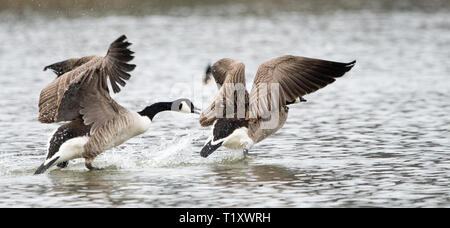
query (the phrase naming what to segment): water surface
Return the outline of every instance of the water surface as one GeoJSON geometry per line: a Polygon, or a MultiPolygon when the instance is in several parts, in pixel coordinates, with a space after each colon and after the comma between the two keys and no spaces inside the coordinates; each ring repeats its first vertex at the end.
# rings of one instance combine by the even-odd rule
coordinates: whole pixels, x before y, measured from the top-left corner
{"type": "MultiPolygon", "coordinates": [[[[50,6],[3,9],[0,13],[0,131],[0,206],[7,207],[397,207],[450,207],[450,85],[449,81],[450,71],[450,16],[446,1],[439,7],[416,6],[383,6],[383,1],[375,7],[336,5],[317,9],[290,1],[277,7],[273,1],[266,1],[253,7],[243,2],[201,5],[202,1],[191,1],[186,5],[142,8],[138,13],[102,10],[91,8],[55,12],[50,6]],[[309,102],[291,107],[288,122],[278,133],[258,144],[251,150],[249,158],[244,159],[241,152],[220,149],[205,160],[198,154],[211,129],[198,126],[198,116],[164,112],[158,115],[147,133],[101,155],[95,161],[95,165],[107,168],[99,172],[86,172],[83,159],[72,161],[67,169],[54,169],[43,175],[32,175],[45,157],[48,138],[59,125],[40,124],[37,120],[39,91],[55,77],[51,73],[42,71],[43,67],[66,58],[105,53],[109,43],[122,34],[126,34],[133,45],[137,67],[130,80],[120,94],[112,96],[123,106],[138,111],[155,101],[168,101],[183,97],[191,98],[196,106],[206,108],[216,90],[213,85],[203,86],[200,79],[207,64],[225,56],[244,61],[249,88],[260,63],[274,57],[291,54],[341,61],[358,60],[351,72],[328,87],[305,97],[309,102]]],[[[301,1],[310,4],[315,1],[301,1]]]]}

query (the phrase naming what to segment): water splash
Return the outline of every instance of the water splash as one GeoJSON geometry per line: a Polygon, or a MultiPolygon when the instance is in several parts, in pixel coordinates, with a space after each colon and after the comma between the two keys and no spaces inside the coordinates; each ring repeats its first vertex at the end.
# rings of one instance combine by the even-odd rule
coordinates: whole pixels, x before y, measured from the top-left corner
{"type": "Polygon", "coordinates": [[[198,131],[191,132],[187,130],[180,133],[182,134],[169,139],[160,139],[160,144],[152,146],[146,146],[145,143],[146,139],[142,138],[132,145],[125,146],[115,150],[106,152],[97,158],[95,161],[99,166],[109,168],[121,170],[129,170],[147,168],[173,167],[182,166],[190,166],[214,164],[225,163],[231,163],[243,160],[244,156],[242,151],[231,151],[227,149],[219,150],[208,158],[204,158],[200,156],[199,152],[201,148],[197,141],[199,140],[198,131]]]}

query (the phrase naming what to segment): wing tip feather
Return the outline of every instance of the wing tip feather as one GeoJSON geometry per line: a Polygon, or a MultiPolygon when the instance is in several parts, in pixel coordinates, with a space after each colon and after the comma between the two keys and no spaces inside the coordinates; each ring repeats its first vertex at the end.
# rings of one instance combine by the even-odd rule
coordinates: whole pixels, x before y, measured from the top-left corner
{"type": "Polygon", "coordinates": [[[125,86],[124,80],[128,80],[131,76],[126,72],[131,72],[136,68],[136,64],[127,63],[134,59],[134,52],[129,49],[129,47],[132,43],[128,42],[126,35],[122,35],[111,44],[109,48],[106,56],[107,62],[106,69],[109,76],[111,87],[113,88],[113,92],[116,93],[120,92],[121,90],[119,86],[125,86]]]}

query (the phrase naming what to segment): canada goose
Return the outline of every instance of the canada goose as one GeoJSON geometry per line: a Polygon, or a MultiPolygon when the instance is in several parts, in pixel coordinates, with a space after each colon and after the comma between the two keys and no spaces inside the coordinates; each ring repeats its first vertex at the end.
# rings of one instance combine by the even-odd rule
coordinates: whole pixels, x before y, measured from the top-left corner
{"type": "Polygon", "coordinates": [[[64,121],[70,121],[57,129],[50,140],[46,159],[34,174],[41,174],[55,164],[63,168],[67,165],[67,161],[77,158],[84,158],[86,167],[90,170],[99,169],[92,166],[92,162],[95,157],[104,151],[121,144],[131,138],[147,131],[155,115],[163,111],[175,111],[200,114],[189,99],[180,99],[170,102],[161,102],[155,103],[138,112],[128,110],[117,103],[110,96],[107,82],[108,78],[114,93],[120,92],[120,88],[117,84],[123,87],[131,76],[126,72],[131,72],[136,66],[132,64],[128,64],[134,57],[128,47],[132,44],[126,41],[126,36],[122,35],[110,45],[106,56],[91,56],[78,59],[71,59],[47,66],[43,70],[52,69],[57,74],[57,78],[41,91],[39,103],[39,115],[38,120],[43,123],[54,123],[64,121]]]}
{"type": "Polygon", "coordinates": [[[221,146],[233,149],[243,149],[245,156],[252,146],[279,130],[284,124],[288,115],[289,105],[306,101],[302,96],[318,90],[335,81],[335,78],[340,77],[350,70],[356,62],[343,63],[289,55],[275,58],[260,65],[255,77],[252,89],[249,95],[245,87],[245,65],[237,60],[226,58],[219,60],[213,66],[208,67],[203,82],[207,83],[211,78],[211,73],[220,90],[210,106],[202,112],[199,122],[202,127],[213,125],[212,134],[200,152],[202,157],[207,157],[221,146]]]}

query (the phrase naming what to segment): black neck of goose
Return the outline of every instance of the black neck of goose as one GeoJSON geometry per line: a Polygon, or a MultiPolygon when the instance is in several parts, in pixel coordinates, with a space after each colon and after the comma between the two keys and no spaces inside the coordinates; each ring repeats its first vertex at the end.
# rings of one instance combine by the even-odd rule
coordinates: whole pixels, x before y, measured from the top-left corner
{"type": "Polygon", "coordinates": [[[153,120],[154,116],[158,113],[164,111],[168,111],[172,109],[172,102],[157,102],[159,103],[155,103],[147,107],[143,110],[139,112],[138,113],[142,116],[146,116],[150,118],[150,120],[153,120]]]}

